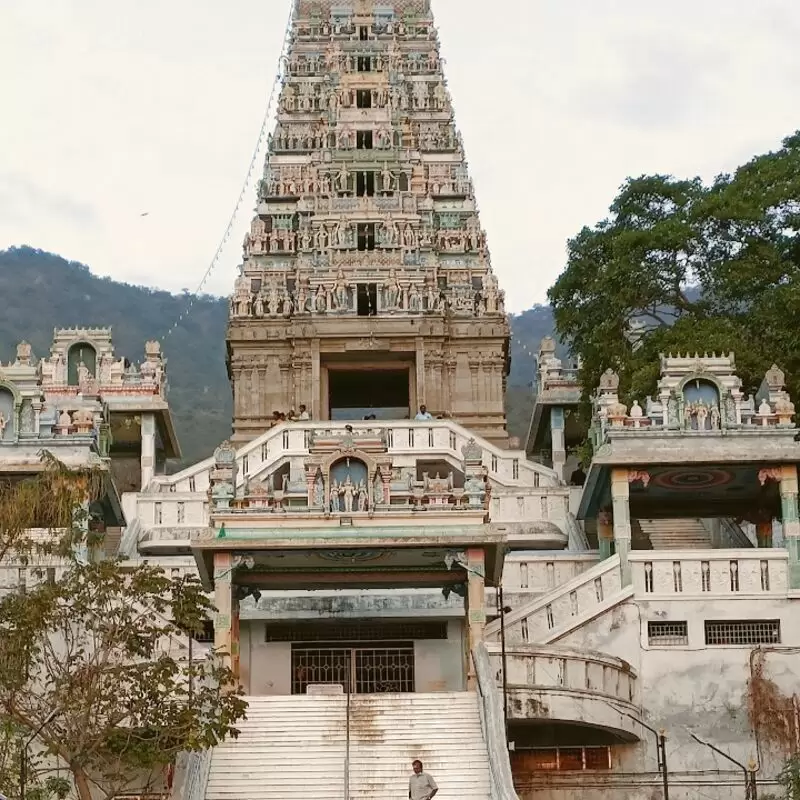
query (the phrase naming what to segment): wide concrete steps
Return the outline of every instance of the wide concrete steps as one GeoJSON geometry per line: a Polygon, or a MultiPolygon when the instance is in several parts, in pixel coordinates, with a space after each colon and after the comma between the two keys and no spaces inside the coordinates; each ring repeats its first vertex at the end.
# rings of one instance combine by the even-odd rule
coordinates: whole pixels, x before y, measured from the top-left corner
{"type": "MultiPolygon", "coordinates": [[[[351,697],[349,800],[406,800],[412,760],[419,758],[440,786],[439,798],[489,799],[489,770],[487,752],[481,729],[477,695],[473,693],[440,693],[434,694],[392,694],[355,696],[351,697]]],[[[213,750],[206,794],[206,800],[340,800],[344,797],[346,740],[346,698],[339,696],[249,697],[247,719],[239,724],[240,735],[213,750]]]]}
{"type": "Polygon", "coordinates": [[[408,796],[408,781],[412,762],[418,758],[440,787],[439,797],[463,798],[467,800],[486,800],[489,796],[489,768],[487,752],[481,728],[477,695],[473,693],[439,693],[435,694],[400,694],[354,696],[351,708],[351,751],[350,800],[406,800],[408,796]]]}
{"type": "Polygon", "coordinates": [[[284,697],[248,697],[247,719],[239,723],[239,739],[227,741],[213,750],[206,793],[207,800],[302,800],[307,797],[323,800],[342,800],[344,787],[345,741],[345,701],[344,697],[299,695],[284,697]]]}
{"type": "Polygon", "coordinates": [[[712,548],[711,534],[700,519],[664,519],[652,520],[640,519],[639,523],[643,532],[649,539],[654,550],[708,549],[712,548]]]}

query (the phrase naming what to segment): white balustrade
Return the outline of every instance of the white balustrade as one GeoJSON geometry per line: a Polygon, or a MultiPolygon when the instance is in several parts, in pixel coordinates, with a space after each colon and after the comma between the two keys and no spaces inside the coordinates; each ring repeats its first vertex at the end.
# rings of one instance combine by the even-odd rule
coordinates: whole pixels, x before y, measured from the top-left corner
{"type": "Polygon", "coordinates": [[[169,527],[192,527],[205,526],[209,525],[207,502],[205,498],[196,494],[182,493],[183,494],[139,494],[137,500],[137,517],[145,528],[162,526],[169,527]]]}
{"type": "MultiPolygon", "coordinates": [[[[569,690],[582,693],[590,693],[626,703],[635,703],[637,699],[637,677],[630,665],[618,658],[598,652],[574,649],[570,647],[511,644],[506,646],[506,684],[510,688],[569,690]]],[[[493,665],[498,673],[502,670],[502,656],[500,647],[496,642],[487,646],[493,665]]]]}
{"type": "MultiPolygon", "coordinates": [[[[620,564],[618,556],[613,556],[535,600],[507,614],[505,618],[506,640],[512,643],[544,643],[554,641],[581,622],[621,599],[625,590],[621,584],[620,564]]],[[[500,631],[500,621],[496,620],[486,626],[486,637],[496,637],[500,631]]]]}
{"type": "Polygon", "coordinates": [[[522,522],[535,520],[552,521],[564,530],[568,511],[569,495],[567,487],[552,487],[535,489],[522,485],[517,492],[511,491],[493,492],[491,497],[490,514],[493,522],[522,522]]]}
{"type": "Polygon", "coordinates": [[[694,599],[715,596],[733,597],[770,595],[785,596],[788,591],[788,551],[781,549],[717,549],[651,552],[635,552],[630,554],[632,581],[636,596],[667,597],[671,599],[694,599]]]}
{"type": "Polygon", "coordinates": [[[599,563],[599,556],[595,554],[579,554],[564,552],[535,552],[528,554],[515,554],[506,556],[504,563],[503,580],[503,590],[516,592],[527,591],[542,593],[551,591],[579,576],[599,563]]]}
{"type": "MultiPolygon", "coordinates": [[[[433,454],[450,456],[460,462],[463,457],[462,448],[474,438],[469,431],[451,420],[437,420],[429,422],[402,421],[381,423],[369,422],[334,422],[316,421],[281,423],[238,449],[239,482],[262,471],[286,457],[307,455],[311,435],[345,436],[347,426],[351,427],[357,443],[358,435],[383,433],[386,437],[388,453],[400,455],[429,451],[433,454]]],[[[553,470],[527,460],[524,451],[508,451],[482,441],[482,461],[490,476],[505,485],[534,486],[555,486],[559,483],[553,470]]],[[[171,476],[158,476],[154,482],[162,494],[176,492],[205,492],[209,487],[209,475],[214,466],[214,458],[209,458],[171,476]]]]}

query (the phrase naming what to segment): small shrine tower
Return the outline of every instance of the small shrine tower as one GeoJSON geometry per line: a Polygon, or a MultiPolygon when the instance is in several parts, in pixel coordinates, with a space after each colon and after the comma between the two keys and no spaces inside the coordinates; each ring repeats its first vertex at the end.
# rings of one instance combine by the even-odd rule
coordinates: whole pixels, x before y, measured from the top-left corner
{"type": "Polygon", "coordinates": [[[414,416],[422,404],[435,416],[450,416],[501,447],[507,445],[503,390],[509,367],[509,331],[502,293],[495,278],[441,64],[438,39],[428,0],[400,0],[378,4],[369,0],[297,0],[277,117],[259,190],[257,211],[243,245],[243,261],[231,300],[227,339],[229,375],[234,393],[233,443],[249,441],[269,427],[274,412],[307,409],[313,420],[402,419],[414,416]]]}

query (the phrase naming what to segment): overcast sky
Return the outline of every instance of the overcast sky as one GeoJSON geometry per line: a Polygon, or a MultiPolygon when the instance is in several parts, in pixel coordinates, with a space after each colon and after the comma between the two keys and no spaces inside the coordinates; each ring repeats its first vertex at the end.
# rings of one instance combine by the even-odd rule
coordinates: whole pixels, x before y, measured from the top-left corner
{"type": "MultiPolygon", "coordinates": [[[[791,0],[433,0],[452,94],[496,270],[513,312],[545,299],[546,290],[564,266],[566,239],[602,216],[627,175],[657,172],[709,178],[775,146],[800,125],[800,1],[791,0]]],[[[241,188],[276,70],[290,0],[0,0],[0,247],[27,244],[87,263],[96,274],[170,290],[195,289],[209,264],[241,188]]],[[[233,237],[207,287],[214,293],[229,294],[240,258],[240,244],[256,197],[251,186],[233,237]]]]}

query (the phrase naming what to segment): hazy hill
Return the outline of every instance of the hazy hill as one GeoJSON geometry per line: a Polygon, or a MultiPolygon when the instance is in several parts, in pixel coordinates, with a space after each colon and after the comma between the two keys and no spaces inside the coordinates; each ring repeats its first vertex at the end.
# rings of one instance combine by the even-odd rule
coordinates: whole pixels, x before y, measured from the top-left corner
{"type": "MultiPolygon", "coordinates": [[[[13,359],[16,343],[23,338],[30,342],[37,357],[48,355],[54,327],[112,326],[116,354],[138,362],[143,358],[145,340],[160,339],[168,362],[169,396],[186,462],[206,457],[230,433],[231,399],[225,368],[225,332],[228,305],[224,299],[207,296],[196,298],[191,312],[167,340],[164,336],[172,324],[187,307],[190,298],[97,277],[84,265],[33,248],[23,247],[0,251],[0,295],[5,303],[0,318],[0,361],[13,359]]],[[[552,317],[549,307],[537,306],[512,318],[512,371],[508,384],[507,404],[511,434],[525,437],[530,418],[535,368],[533,357],[542,337],[552,332],[552,317]]]]}

